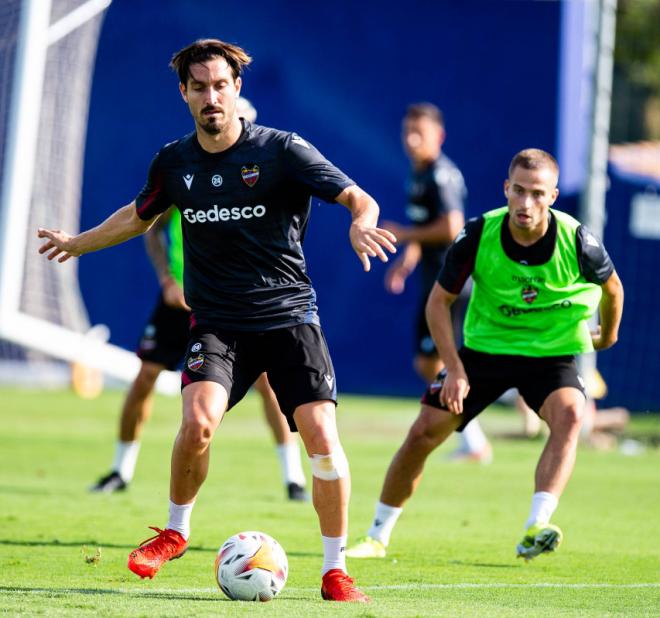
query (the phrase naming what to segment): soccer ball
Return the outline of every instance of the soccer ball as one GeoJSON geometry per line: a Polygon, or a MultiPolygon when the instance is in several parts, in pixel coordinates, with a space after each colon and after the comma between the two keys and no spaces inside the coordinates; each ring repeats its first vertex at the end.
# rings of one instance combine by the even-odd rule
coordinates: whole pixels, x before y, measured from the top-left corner
{"type": "Polygon", "coordinates": [[[256,531],[246,531],[234,535],[225,541],[221,547],[215,560],[215,573],[218,584],[224,593],[232,600],[251,601],[268,601],[274,598],[283,588],[286,582],[288,573],[288,562],[286,554],[281,546],[276,540],[264,533],[256,531]]]}

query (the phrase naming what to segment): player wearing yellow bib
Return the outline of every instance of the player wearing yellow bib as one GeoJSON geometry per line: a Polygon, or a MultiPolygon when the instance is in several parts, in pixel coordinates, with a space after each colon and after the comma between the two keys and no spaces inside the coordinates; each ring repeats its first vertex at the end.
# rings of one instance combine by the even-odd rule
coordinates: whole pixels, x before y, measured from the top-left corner
{"type": "Polygon", "coordinates": [[[535,472],[535,489],[523,539],[517,546],[517,555],[528,560],[557,548],[563,536],[559,528],[549,522],[573,469],[585,402],[584,382],[578,373],[574,355],[608,348],[616,342],[623,306],[623,287],[602,244],[574,218],[550,208],[557,198],[558,165],[553,157],[542,150],[529,149],[519,152],[512,160],[504,187],[508,205],[469,221],[453,243],[426,305],[429,328],[446,367],[424,394],[419,415],[389,467],[369,535],[347,551],[348,557],[384,557],[392,531],[404,505],[420,482],[426,457],[454,431],[459,431],[509,388],[517,388],[530,407],[549,425],[550,433],[535,472]],[[464,347],[456,351],[449,310],[470,274],[475,282],[464,326],[464,347]],[[590,333],[587,320],[600,308],[600,326],[597,333],[590,333]]]}

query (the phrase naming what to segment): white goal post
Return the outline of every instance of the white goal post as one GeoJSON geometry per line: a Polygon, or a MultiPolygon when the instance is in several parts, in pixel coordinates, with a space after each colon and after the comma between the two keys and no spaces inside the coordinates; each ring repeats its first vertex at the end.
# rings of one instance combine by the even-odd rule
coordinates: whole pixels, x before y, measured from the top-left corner
{"type": "MultiPolygon", "coordinates": [[[[5,117],[4,152],[0,183],[0,338],[58,359],[82,363],[124,381],[133,381],[141,364],[136,354],[85,334],[91,329],[79,288],[76,260],[53,265],[37,253],[36,226],[44,226],[78,232],[84,141],[86,132],[90,85],[96,46],[103,14],[112,0],[12,0],[16,10],[20,6],[12,76],[5,117]],[[48,79],[58,80],[58,71],[79,80],[76,88],[64,89],[60,102],[44,87],[48,79]],[[66,113],[73,98],[77,97],[76,122],[68,127],[66,113]],[[54,168],[49,178],[42,180],[45,168],[54,168]],[[78,60],[81,66],[70,66],[78,60]]],[[[178,393],[180,383],[178,372],[161,372],[156,388],[161,392],[178,393]]]]}

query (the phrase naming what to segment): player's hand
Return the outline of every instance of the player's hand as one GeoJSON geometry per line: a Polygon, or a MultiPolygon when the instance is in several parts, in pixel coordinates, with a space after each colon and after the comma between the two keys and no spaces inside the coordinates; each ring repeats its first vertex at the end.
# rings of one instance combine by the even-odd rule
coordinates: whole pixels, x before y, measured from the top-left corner
{"type": "Polygon", "coordinates": [[[406,227],[398,223],[391,221],[381,221],[382,228],[392,233],[396,238],[397,245],[398,244],[406,243],[408,241],[407,236],[406,227]]]}
{"type": "Polygon", "coordinates": [[[441,404],[447,407],[448,411],[453,414],[457,415],[463,413],[463,401],[467,396],[470,390],[468,378],[462,365],[454,370],[448,370],[443,385],[439,398],[441,404]]]}
{"type": "Polygon", "coordinates": [[[161,285],[163,297],[165,304],[173,308],[191,311],[191,309],[186,303],[183,291],[175,279],[168,277],[161,285]]]}
{"type": "Polygon", "coordinates": [[[405,288],[405,282],[410,273],[410,270],[399,263],[394,263],[388,270],[385,277],[385,287],[387,291],[393,294],[402,294],[405,288]]]}
{"type": "Polygon", "coordinates": [[[603,337],[600,325],[596,327],[596,330],[591,332],[592,343],[594,348],[594,350],[598,351],[607,349],[613,346],[616,341],[608,338],[603,337]]]}
{"type": "Polygon", "coordinates": [[[74,250],[72,241],[74,237],[60,230],[51,230],[39,228],[37,234],[38,238],[44,238],[49,239],[39,249],[39,254],[50,252],[47,256],[47,260],[52,260],[59,255],[58,262],[63,262],[67,260],[71,257],[78,257],[81,253],[74,250]]]}
{"type": "Polygon", "coordinates": [[[382,228],[374,227],[367,227],[354,223],[352,223],[349,234],[352,246],[362,263],[365,272],[370,271],[370,258],[378,257],[383,262],[388,262],[388,258],[383,248],[392,253],[396,253],[396,249],[395,244],[397,239],[392,233],[382,228]]]}

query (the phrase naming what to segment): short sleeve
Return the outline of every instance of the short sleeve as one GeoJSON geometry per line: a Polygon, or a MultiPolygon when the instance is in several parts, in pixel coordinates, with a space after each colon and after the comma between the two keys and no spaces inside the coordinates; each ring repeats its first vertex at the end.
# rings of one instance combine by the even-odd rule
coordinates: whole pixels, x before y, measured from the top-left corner
{"type": "Polygon", "coordinates": [[[435,170],[433,176],[436,193],[435,197],[437,200],[437,212],[441,215],[446,214],[453,209],[464,213],[464,203],[466,198],[467,192],[464,180],[460,171],[455,166],[441,166],[435,170]]]}
{"type": "Polygon", "coordinates": [[[474,268],[478,248],[484,224],[483,216],[469,220],[448,249],[437,280],[440,285],[451,294],[459,294],[474,268]]]}
{"type": "Polygon", "coordinates": [[[576,229],[576,246],[580,270],[584,277],[590,282],[599,285],[604,284],[609,278],[614,271],[614,266],[606,250],[601,241],[594,236],[585,226],[581,225],[576,229]]]}
{"type": "Polygon", "coordinates": [[[327,202],[334,202],[337,196],[346,188],[357,184],[325,158],[315,147],[295,133],[289,133],[286,138],[284,144],[284,159],[288,174],[297,182],[305,186],[311,194],[327,202]]]}
{"type": "Polygon", "coordinates": [[[162,155],[162,151],[156,155],[152,161],[149,169],[147,181],[135,200],[137,209],[138,216],[143,220],[149,220],[158,215],[166,211],[173,203],[165,193],[164,178],[161,159],[162,155]]]}

